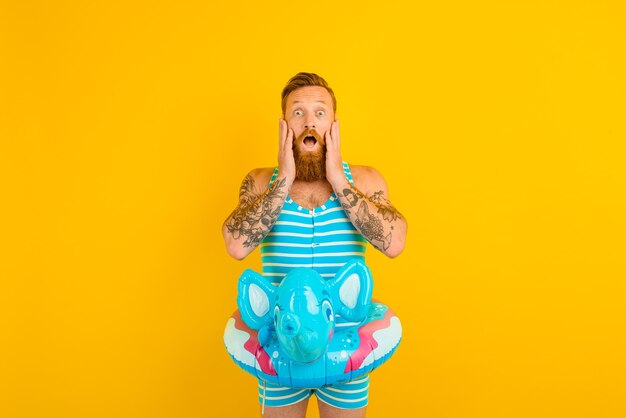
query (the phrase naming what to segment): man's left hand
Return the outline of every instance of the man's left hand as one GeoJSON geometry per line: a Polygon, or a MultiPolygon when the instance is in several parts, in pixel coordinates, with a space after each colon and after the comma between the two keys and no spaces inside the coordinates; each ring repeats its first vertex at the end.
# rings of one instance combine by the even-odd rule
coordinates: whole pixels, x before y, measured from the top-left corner
{"type": "Polygon", "coordinates": [[[339,121],[335,120],[332,124],[330,129],[325,133],[326,153],[326,178],[333,187],[343,185],[347,180],[344,173],[340,147],[339,121]]]}

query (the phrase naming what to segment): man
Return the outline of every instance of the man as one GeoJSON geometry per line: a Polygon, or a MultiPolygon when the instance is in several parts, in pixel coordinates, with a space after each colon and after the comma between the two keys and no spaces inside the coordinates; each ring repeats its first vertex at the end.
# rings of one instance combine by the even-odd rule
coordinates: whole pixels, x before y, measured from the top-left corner
{"type": "MultiPolygon", "coordinates": [[[[373,168],[365,166],[351,166],[341,160],[339,122],[336,118],[336,101],[333,91],[322,77],[312,73],[299,73],[289,80],[282,93],[282,117],[279,121],[279,147],[277,167],[255,169],[248,173],[241,185],[238,205],[224,223],[222,230],[228,253],[236,259],[243,259],[260,244],[264,276],[278,284],[290,269],[301,266],[311,267],[325,277],[333,277],[336,271],[351,258],[364,258],[366,241],[391,258],[403,251],[407,227],[406,220],[390,203],[386,184],[381,174],[373,168]]],[[[271,418],[279,417],[304,418],[309,398],[313,392],[317,396],[321,418],[354,418],[365,417],[369,382],[369,375],[347,384],[315,390],[302,390],[259,384],[259,400],[265,407],[265,416],[271,418]]]]}

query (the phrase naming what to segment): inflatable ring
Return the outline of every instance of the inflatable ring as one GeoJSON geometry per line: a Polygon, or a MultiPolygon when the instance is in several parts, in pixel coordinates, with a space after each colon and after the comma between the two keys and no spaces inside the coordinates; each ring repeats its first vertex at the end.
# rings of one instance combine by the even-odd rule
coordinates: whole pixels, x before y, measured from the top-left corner
{"type": "Polygon", "coordinates": [[[238,309],[228,320],[224,335],[226,349],[234,361],[247,372],[268,383],[295,388],[317,388],[351,381],[369,373],[389,359],[395,351],[401,340],[402,328],[399,320],[392,310],[382,303],[371,300],[373,284],[369,269],[361,260],[355,259],[345,264],[332,279],[325,279],[312,269],[298,268],[291,271],[278,286],[272,285],[270,281],[252,270],[246,270],[239,279],[238,309]]]}

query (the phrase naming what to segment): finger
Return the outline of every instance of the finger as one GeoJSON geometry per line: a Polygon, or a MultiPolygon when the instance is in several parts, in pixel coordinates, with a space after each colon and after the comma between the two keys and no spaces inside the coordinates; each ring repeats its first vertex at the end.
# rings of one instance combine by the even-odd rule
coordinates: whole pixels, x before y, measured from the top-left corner
{"type": "Polygon", "coordinates": [[[330,129],[328,131],[328,135],[330,139],[330,143],[329,145],[333,150],[337,150],[338,148],[338,139],[336,135],[335,125],[334,121],[331,125],[330,129]]]}
{"type": "Polygon", "coordinates": [[[339,121],[337,120],[336,119],[333,123],[332,127],[333,137],[338,145],[340,144],[339,125],[339,121]]]}
{"type": "Polygon", "coordinates": [[[288,130],[288,131],[285,145],[287,150],[292,150],[293,144],[294,135],[294,131],[291,129],[288,130]]]}
{"type": "Polygon", "coordinates": [[[279,120],[279,149],[283,149],[286,138],[286,122],[281,117],[279,120]]]}

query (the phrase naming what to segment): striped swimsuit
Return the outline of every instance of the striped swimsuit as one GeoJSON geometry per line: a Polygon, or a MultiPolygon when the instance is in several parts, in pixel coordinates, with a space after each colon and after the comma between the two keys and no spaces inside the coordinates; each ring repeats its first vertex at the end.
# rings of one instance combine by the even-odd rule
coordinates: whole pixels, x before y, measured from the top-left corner
{"type": "MultiPolygon", "coordinates": [[[[263,276],[270,278],[274,284],[279,284],[284,276],[292,269],[298,267],[307,267],[319,272],[323,278],[332,278],[340,267],[353,258],[364,260],[367,241],[351,223],[335,194],[333,192],[326,203],[313,209],[304,208],[295,203],[288,195],[277,220],[271,231],[262,241],[260,247],[263,276]]],[[[316,390],[287,388],[272,385],[259,381],[259,402],[268,406],[284,406],[296,403],[308,398],[315,393],[319,400],[338,408],[349,409],[361,408],[367,405],[369,382],[369,376],[365,376],[347,384],[337,385],[316,390]]],[[[351,184],[354,184],[348,164],[343,162],[344,173],[351,184]]],[[[274,171],[268,186],[272,185],[278,174],[278,166],[274,171]]],[[[341,317],[337,317],[336,326],[348,325],[341,317]]]]}
{"type": "MultiPolygon", "coordinates": [[[[334,192],[325,204],[311,210],[301,207],[288,196],[280,214],[272,230],[262,241],[260,247],[263,276],[270,278],[277,285],[288,271],[296,267],[311,267],[325,278],[332,278],[338,269],[352,258],[364,259],[367,240],[354,228],[334,192]]],[[[344,172],[350,183],[354,184],[348,164],[344,162],[344,172]]],[[[276,167],[268,185],[272,185],[279,171],[276,167]]]]}

